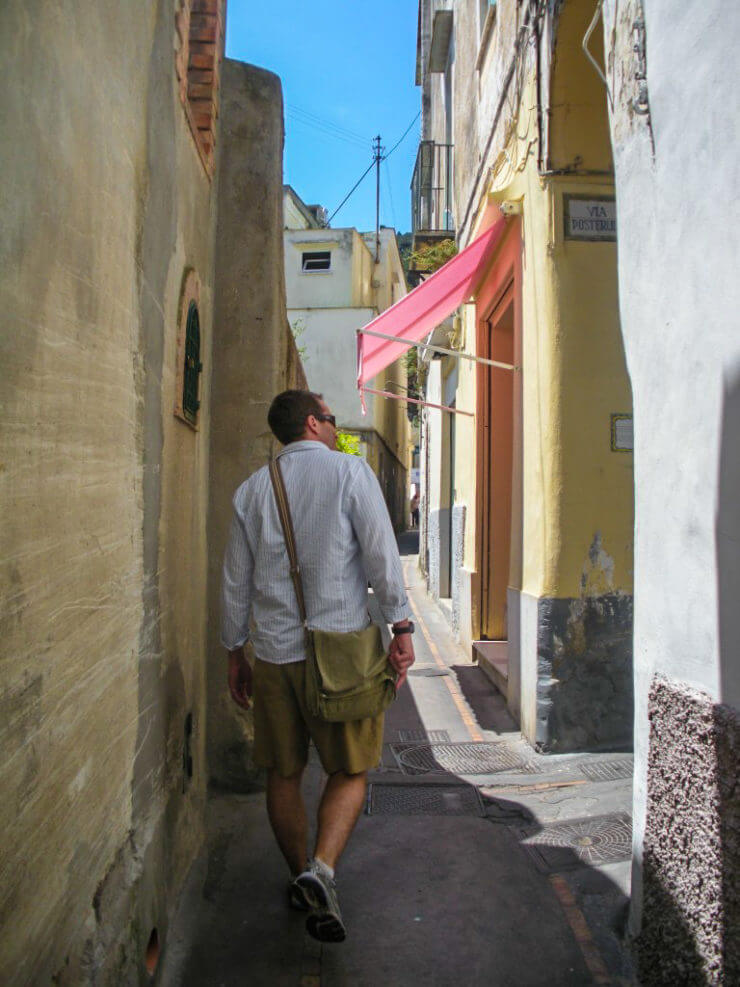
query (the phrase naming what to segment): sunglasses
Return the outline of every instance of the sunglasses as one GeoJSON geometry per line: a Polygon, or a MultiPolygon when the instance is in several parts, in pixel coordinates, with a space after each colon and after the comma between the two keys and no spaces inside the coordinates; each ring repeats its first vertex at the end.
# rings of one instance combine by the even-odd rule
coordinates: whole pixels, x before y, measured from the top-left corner
{"type": "Polygon", "coordinates": [[[329,422],[336,429],[336,417],[331,414],[319,414],[314,416],[320,421],[325,422],[329,422]]]}

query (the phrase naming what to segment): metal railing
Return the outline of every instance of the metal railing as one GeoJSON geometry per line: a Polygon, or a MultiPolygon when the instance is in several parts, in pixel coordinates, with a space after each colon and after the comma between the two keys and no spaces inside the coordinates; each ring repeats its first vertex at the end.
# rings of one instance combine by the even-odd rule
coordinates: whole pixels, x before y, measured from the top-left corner
{"type": "Polygon", "coordinates": [[[438,144],[432,141],[421,141],[419,146],[411,184],[412,202],[412,232],[447,233],[454,234],[455,228],[452,199],[453,159],[453,144],[438,144]]]}

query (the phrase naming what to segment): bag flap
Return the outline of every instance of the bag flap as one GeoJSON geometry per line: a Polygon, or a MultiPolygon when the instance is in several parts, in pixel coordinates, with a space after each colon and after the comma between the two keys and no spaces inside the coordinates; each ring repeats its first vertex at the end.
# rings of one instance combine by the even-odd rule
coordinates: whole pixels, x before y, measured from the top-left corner
{"type": "Polygon", "coordinates": [[[355,689],[365,680],[371,679],[384,671],[387,659],[380,630],[376,625],[371,625],[367,628],[356,632],[336,632],[320,630],[313,630],[314,648],[323,691],[327,693],[340,693],[355,689]]]}

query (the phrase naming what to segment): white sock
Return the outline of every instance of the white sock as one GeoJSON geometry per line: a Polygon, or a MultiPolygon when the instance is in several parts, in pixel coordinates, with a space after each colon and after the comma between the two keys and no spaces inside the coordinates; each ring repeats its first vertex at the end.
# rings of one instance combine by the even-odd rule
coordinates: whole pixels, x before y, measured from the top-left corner
{"type": "Polygon", "coordinates": [[[333,880],[335,873],[333,868],[332,868],[322,860],[318,857],[314,857],[314,863],[318,865],[318,869],[322,872],[326,874],[329,878],[333,880]]]}

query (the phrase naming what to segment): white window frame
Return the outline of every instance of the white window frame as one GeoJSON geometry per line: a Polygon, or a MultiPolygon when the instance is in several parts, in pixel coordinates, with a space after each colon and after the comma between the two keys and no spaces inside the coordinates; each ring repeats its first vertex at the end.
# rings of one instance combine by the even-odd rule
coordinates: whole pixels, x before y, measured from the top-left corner
{"type": "Polygon", "coordinates": [[[304,250],[301,253],[301,273],[307,274],[324,273],[329,273],[331,270],[331,264],[332,250],[312,250],[308,251],[304,250]],[[307,267],[307,258],[309,263],[317,261],[320,255],[323,259],[325,255],[328,261],[327,266],[315,267],[307,267]]]}

